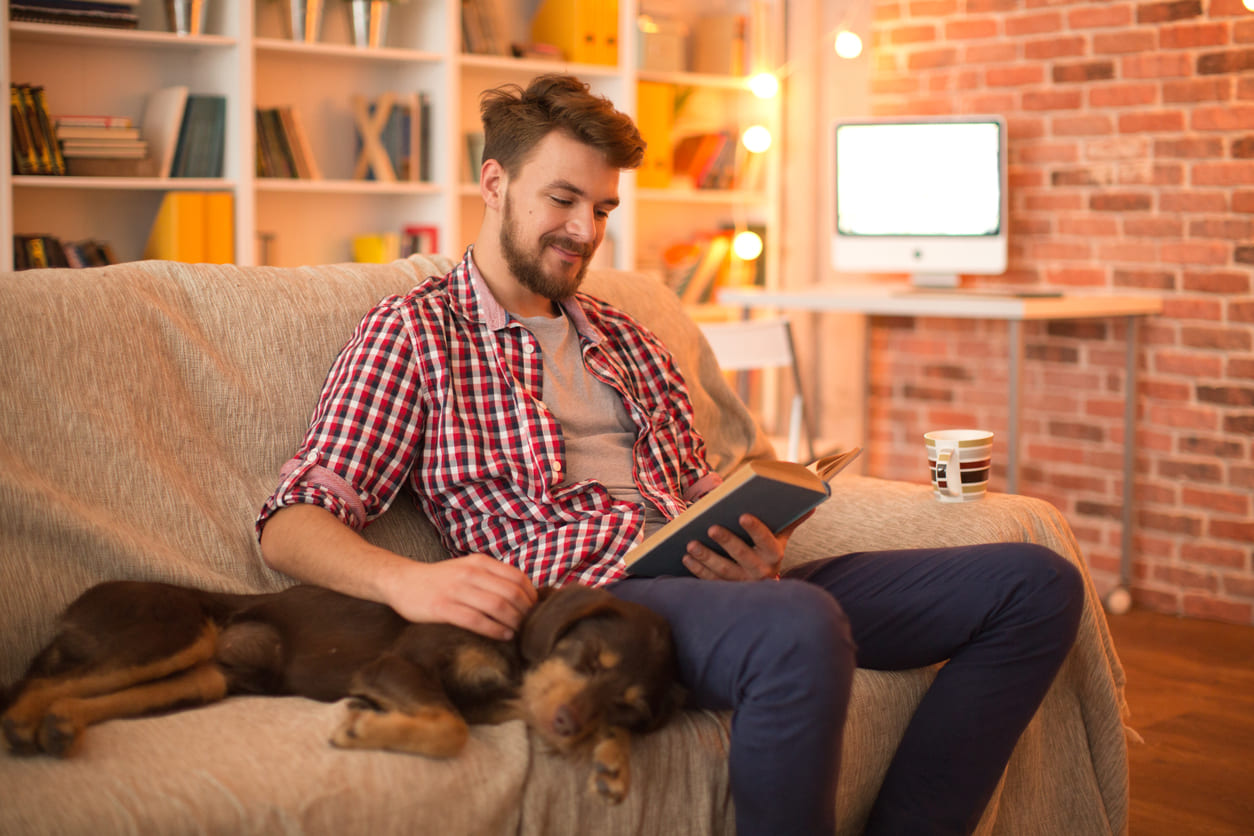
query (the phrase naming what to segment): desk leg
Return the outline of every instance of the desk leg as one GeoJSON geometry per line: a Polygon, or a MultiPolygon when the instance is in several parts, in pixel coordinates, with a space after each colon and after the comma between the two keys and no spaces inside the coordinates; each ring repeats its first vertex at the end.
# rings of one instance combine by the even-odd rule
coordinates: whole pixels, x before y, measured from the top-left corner
{"type": "Polygon", "coordinates": [[[1135,429],[1137,405],[1137,375],[1140,329],[1140,318],[1136,316],[1127,316],[1124,430],[1123,482],[1120,583],[1125,590],[1130,589],[1131,584],[1135,502],[1135,429]]]}
{"type": "Polygon", "coordinates": [[[1007,493],[1013,494],[1017,493],[1020,458],[1020,438],[1019,434],[1022,405],[1022,370],[1024,351],[1024,341],[1022,321],[1008,319],[1009,359],[1008,367],[1009,372],[1008,436],[1007,447],[1007,493]]]}

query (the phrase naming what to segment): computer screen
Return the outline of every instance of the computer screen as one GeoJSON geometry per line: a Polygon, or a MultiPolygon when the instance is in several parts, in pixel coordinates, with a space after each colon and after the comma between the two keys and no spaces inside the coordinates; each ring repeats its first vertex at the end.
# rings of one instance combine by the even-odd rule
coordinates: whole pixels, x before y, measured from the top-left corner
{"type": "Polygon", "coordinates": [[[840,272],[909,273],[914,284],[956,286],[958,274],[1001,274],[1006,268],[1008,245],[1006,134],[1004,120],[995,116],[949,116],[882,119],[838,120],[833,126],[835,227],[832,236],[832,265],[840,272]]]}

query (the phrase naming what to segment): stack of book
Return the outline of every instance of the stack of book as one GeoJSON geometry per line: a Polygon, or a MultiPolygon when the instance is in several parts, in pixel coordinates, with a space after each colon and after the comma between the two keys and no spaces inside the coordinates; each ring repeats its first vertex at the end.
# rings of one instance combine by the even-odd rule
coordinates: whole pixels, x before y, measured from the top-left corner
{"type": "Polygon", "coordinates": [[[134,29],[138,27],[137,8],[140,0],[10,0],[9,19],[13,21],[94,26],[113,28],[134,29]]]}
{"type": "Polygon", "coordinates": [[[132,124],[130,118],[119,116],[57,116],[54,121],[55,136],[67,161],[78,158],[121,159],[139,159],[147,156],[147,142],[141,139],[139,129],[132,124]]]}

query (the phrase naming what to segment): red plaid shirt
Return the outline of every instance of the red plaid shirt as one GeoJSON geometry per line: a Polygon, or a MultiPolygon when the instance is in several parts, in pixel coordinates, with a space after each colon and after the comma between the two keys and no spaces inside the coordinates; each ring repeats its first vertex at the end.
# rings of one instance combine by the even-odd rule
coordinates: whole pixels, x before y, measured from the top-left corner
{"type": "MultiPolygon", "coordinates": [[[[644,509],[616,499],[597,481],[562,484],[565,461],[561,427],[541,401],[543,368],[538,342],[498,304],[475,269],[469,252],[449,275],[429,278],[404,297],[388,297],[367,314],[330,369],[303,445],[281,471],[281,482],[257,518],[258,533],[277,509],[298,503],[320,504],[357,531],[384,512],[407,481],[453,556],[482,552],[520,567],[537,585],[604,584],[623,576],[622,558],[642,535],[644,509]]],[[[634,449],[635,480],[640,493],[670,519],[720,481],[705,460],[703,443],[692,427],[692,408],[683,380],[670,355],[657,338],[623,312],[582,293],[563,303],[579,334],[585,365],[592,375],[616,389],[639,432],[634,449]]]]}

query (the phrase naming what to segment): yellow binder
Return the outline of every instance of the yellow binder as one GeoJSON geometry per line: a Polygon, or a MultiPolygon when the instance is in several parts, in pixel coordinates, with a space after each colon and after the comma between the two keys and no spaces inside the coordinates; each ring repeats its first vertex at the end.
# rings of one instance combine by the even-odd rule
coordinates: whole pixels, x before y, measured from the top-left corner
{"type": "Polygon", "coordinates": [[[205,261],[206,202],[204,193],[185,191],[167,191],[152,227],[144,254],[145,258],[197,263],[205,261]]]}

